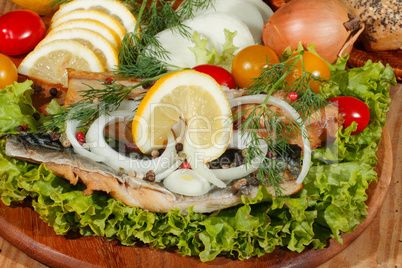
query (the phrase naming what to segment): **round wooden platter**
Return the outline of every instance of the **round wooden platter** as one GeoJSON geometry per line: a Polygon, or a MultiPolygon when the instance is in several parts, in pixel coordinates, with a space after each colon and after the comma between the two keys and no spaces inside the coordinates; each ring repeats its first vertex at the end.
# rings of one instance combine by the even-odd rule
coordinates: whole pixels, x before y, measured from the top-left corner
{"type": "Polygon", "coordinates": [[[82,237],[75,233],[71,233],[65,236],[56,235],[52,228],[42,221],[37,213],[28,206],[21,205],[9,207],[0,202],[0,236],[31,257],[51,267],[166,267],[188,267],[192,266],[203,267],[217,266],[222,267],[313,267],[321,264],[338,254],[355,240],[371,222],[380,208],[387,193],[392,173],[392,151],[391,142],[387,128],[384,128],[382,139],[377,153],[378,163],[376,170],[378,174],[378,182],[372,182],[368,190],[369,197],[366,203],[368,207],[367,219],[357,227],[353,233],[343,235],[344,242],[342,245],[332,239],[327,248],[319,250],[308,249],[300,253],[292,252],[284,248],[278,248],[273,252],[260,257],[241,261],[220,256],[211,262],[203,263],[196,257],[183,257],[173,249],[163,250],[157,250],[146,245],[128,247],[120,245],[117,241],[108,241],[101,237],[82,237]]]}

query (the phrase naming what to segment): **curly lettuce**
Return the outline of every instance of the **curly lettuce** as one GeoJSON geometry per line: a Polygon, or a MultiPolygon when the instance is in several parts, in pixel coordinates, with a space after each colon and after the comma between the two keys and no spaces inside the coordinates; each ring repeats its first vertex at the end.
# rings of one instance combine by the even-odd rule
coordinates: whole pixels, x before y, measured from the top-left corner
{"type": "Polygon", "coordinates": [[[5,89],[0,89],[0,133],[17,133],[16,127],[24,125],[28,127],[29,131],[36,132],[40,122],[34,119],[33,114],[37,113],[37,111],[34,107],[32,103],[31,96],[34,92],[31,87],[34,82],[27,80],[21,84],[16,82],[12,85],[7,86],[5,89]]]}
{"type": "Polygon", "coordinates": [[[215,47],[208,49],[209,42],[209,38],[201,38],[201,36],[198,32],[194,32],[192,36],[192,40],[196,46],[188,48],[194,53],[196,59],[196,64],[198,65],[207,64],[218,65],[230,71],[231,69],[231,64],[234,58],[234,52],[240,48],[233,45],[233,40],[237,33],[238,32],[231,32],[225,28],[224,32],[225,36],[225,42],[222,46],[222,51],[220,54],[215,47]]]}

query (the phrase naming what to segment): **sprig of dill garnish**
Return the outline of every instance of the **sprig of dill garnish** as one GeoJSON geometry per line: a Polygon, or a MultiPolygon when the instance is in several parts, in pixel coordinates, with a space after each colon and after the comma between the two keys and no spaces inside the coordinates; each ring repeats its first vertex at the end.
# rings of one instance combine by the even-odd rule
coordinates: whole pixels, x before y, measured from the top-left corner
{"type": "Polygon", "coordinates": [[[73,0],[51,0],[48,5],[51,8],[56,6],[60,6],[61,5],[69,2],[73,0]]]}
{"type": "Polygon", "coordinates": [[[302,133],[300,123],[272,106],[268,105],[268,100],[276,90],[284,90],[298,93],[298,99],[289,104],[299,113],[303,123],[316,113],[316,112],[327,104],[324,98],[313,91],[310,87],[310,82],[314,81],[323,82],[325,81],[305,71],[302,55],[303,55],[303,50],[299,55],[292,57],[285,61],[274,64],[269,64],[269,58],[261,74],[258,78],[254,79],[246,93],[249,95],[264,94],[265,96],[264,102],[232,115],[234,120],[241,123],[239,127],[242,136],[249,140],[250,142],[245,159],[245,164],[251,164],[253,159],[258,156],[264,159],[257,174],[257,178],[262,185],[272,185],[277,195],[282,195],[281,182],[285,179],[282,174],[285,170],[284,166],[276,159],[284,159],[287,152],[292,151],[289,142],[300,135],[307,137],[307,133],[302,133]],[[301,75],[293,84],[288,86],[285,80],[286,77],[296,65],[300,60],[303,70],[301,75]],[[264,141],[267,145],[271,158],[265,157],[264,152],[261,147],[261,141],[264,141]]]}
{"type": "Polygon", "coordinates": [[[131,92],[134,89],[153,82],[163,76],[164,74],[158,76],[146,79],[132,86],[126,86],[116,83],[116,78],[112,81],[103,81],[101,88],[95,88],[88,85],[88,90],[80,91],[82,98],[81,100],[66,107],[65,108],[64,112],[48,116],[41,130],[44,132],[56,130],[67,121],[72,120],[78,120],[82,122],[81,126],[86,127],[90,125],[101,115],[107,115],[111,112],[115,111],[127,97],[131,92]]]}
{"type": "Polygon", "coordinates": [[[155,35],[165,29],[170,29],[179,33],[183,36],[190,38],[188,27],[181,23],[182,21],[192,16],[194,11],[203,8],[211,6],[212,0],[203,1],[199,0],[187,0],[183,2],[177,12],[175,10],[176,1],[168,1],[164,0],[154,1],[143,1],[142,3],[132,0],[126,0],[122,2],[131,7],[133,13],[136,14],[137,22],[136,28],[131,32],[127,34],[123,40],[119,55],[119,64],[117,72],[122,76],[127,77],[139,77],[146,78],[158,75],[164,73],[170,67],[163,60],[168,59],[169,55],[159,42],[155,35]]]}

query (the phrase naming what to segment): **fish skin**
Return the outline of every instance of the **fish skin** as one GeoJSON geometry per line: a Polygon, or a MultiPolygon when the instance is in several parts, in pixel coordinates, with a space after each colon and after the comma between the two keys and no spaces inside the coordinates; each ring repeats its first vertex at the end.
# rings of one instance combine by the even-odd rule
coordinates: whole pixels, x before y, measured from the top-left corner
{"type": "MultiPolygon", "coordinates": [[[[170,210],[176,208],[180,209],[184,213],[193,205],[193,211],[201,213],[208,213],[237,205],[242,203],[241,198],[242,194],[245,194],[252,198],[256,196],[258,190],[257,186],[249,186],[241,191],[236,190],[229,186],[223,189],[213,189],[209,193],[202,196],[191,197],[175,194],[169,191],[158,183],[149,182],[126,175],[122,176],[117,175],[115,171],[105,165],[86,158],[76,154],[72,148],[64,148],[59,141],[55,141],[53,146],[49,146],[50,138],[47,134],[31,134],[25,133],[17,135],[8,135],[6,141],[6,155],[27,161],[37,163],[43,163],[56,175],[65,178],[72,184],[76,184],[80,180],[87,186],[84,195],[90,195],[94,190],[103,191],[109,194],[114,198],[129,206],[137,207],[154,212],[159,212],[166,213],[170,210]]],[[[285,181],[282,187],[285,189],[284,195],[296,192],[302,188],[302,184],[296,184],[294,179],[285,181]]],[[[269,191],[274,195],[274,188],[268,187],[269,191]]]]}

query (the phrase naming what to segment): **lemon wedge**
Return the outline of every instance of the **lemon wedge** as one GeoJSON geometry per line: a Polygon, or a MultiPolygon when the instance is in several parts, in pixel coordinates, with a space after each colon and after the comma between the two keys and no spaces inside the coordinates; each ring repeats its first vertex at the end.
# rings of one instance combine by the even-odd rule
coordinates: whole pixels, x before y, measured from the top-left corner
{"type": "Polygon", "coordinates": [[[50,25],[49,30],[51,30],[63,23],[71,20],[80,19],[90,19],[98,21],[105,24],[117,34],[119,38],[120,42],[124,37],[126,33],[125,29],[119,21],[108,15],[100,11],[94,10],[74,10],[63,15],[57,18],[53,17],[50,25]]]}
{"type": "Polygon", "coordinates": [[[70,29],[81,28],[90,30],[95,32],[101,35],[117,50],[119,50],[120,46],[120,39],[116,32],[106,25],[96,20],[90,19],[73,19],[75,20],[70,20],[60,24],[49,32],[48,35],[52,34],[55,32],[66,29],[70,29]]]}
{"type": "Polygon", "coordinates": [[[76,41],[82,44],[91,49],[100,60],[107,71],[111,71],[117,67],[118,63],[118,53],[114,47],[101,35],[93,31],[87,29],[79,28],[73,29],[66,29],[54,32],[53,31],[49,34],[37,46],[41,46],[55,40],[68,39],[76,41]]]}
{"type": "Polygon", "coordinates": [[[223,91],[219,85],[211,76],[192,70],[185,70],[165,75],[157,81],[147,93],[141,102],[134,117],[132,130],[135,143],[143,153],[149,153],[153,150],[163,147],[167,134],[173,127],[179,123],[184,124],[186,129],[184,138],[187,143],[197,155],[200,160],[205,163],[213,160],[219,157],[226,149],[230,140],[232,129],[231,109],[228,101],[223,91]]]}
{"type": "Polygon", "coordinates": [[[55,40],[38,47],[27,55],[21,63],[18,69],[18,72],[23,75],[34,78],[54,84],[60,84],[64,87],[68,88],[68,77],[67,68],[73,68],[78,70],[96,72],[104,72],[105,70],[101,62],[94,52],[85,46],[76,41],[62,39],[64,40],[55,40]]]}
{"type": "Polygon", "coordinates": [[[119,1],[115,0],[95,0],[97,1],[89,0],[75,0],[68,3],[61,5],[58,11],[54,15],[51,21],[54,21],[66,14],[75,10],[94,10],[102,12],[112,17],[121,23],[127,32],[130,32],[134,30],[136,24],[136,20],[134,16],[126,6],[119,1]]]}

